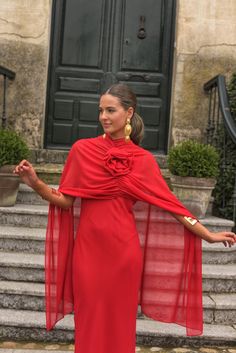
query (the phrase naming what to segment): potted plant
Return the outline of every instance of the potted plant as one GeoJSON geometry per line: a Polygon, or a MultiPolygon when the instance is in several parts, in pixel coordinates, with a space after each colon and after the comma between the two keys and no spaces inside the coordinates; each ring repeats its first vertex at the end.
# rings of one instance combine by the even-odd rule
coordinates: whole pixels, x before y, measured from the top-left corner
{"type": "Polygon", "coordinates": [[[13,173],[16,164],[17,164],[23,159],[27,158],[29,155],[29,150],[26,144],[22,138],[15,132],[7,129],[0,129],[0,206],[14,206],[16,199],[20,181],[19,177],[13,173]]]}
{"type": "Polygon", "coordinates": [[[212,146],[204,144],[192,140],[188,140],[180,143],[170,149],[167,160],[169,169],[172,175],[171,178],[171,183],[173,191],[180,201],[198,218],[203,218],[205,215],[210,201],[211,195],[216,183],[216,178],[219,171],[219,155],[216,149],[212,146]]]}

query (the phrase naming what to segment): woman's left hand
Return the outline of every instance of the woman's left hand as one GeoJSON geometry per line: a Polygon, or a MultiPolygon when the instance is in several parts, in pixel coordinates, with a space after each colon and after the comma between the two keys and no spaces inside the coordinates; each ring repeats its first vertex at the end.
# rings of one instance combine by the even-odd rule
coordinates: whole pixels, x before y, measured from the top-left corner
{"type": "Polygon", "coordinates": [[[233,246],[236,242],[236,234],[232,232],[219,232],[215,233],[211,232],[210,235],[210,237],[208,241],[210,243],[222,242],[226,248],[228,245],[229,247],[233,246]]]}
{"type": "Polygon", "coordinates": [[[236,242],[236,234],[233,232],[229,232],[225,231],[221,232],[211,232],[204,226],[199,222],[193,225],[183,216],[181,215],[173,214],[174,217],[193,233],[199,237],[205,240],[209,243],[223,242],[221,243],[223,243],[225,247],[229,247],[233,246],[236,242]]]}

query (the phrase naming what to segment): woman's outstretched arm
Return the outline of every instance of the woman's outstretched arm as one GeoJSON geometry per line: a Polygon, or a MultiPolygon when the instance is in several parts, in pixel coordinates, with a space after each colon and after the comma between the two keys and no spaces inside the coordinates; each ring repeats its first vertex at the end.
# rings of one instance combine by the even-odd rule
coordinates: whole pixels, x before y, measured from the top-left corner
{"type": "Polygon", "coordinates": [[[72,206],[74,201],[74,197],[62,193],[50,187],[46,184],[40,179],[38,177],[32,165],[26,160],[22,160],[15,168],[14,173],[18,174],[22,181],[29,186],[36,192],[44,199],[53,204],[62,208],[66,209],[72,206]]]}
{"type": "Polygon", "coordinates": [[[199,222],[194,223],[196,224],[191,224],[188,217],[180,216],[182,215],[172,214],[176,219],[180,222],[193,233],[203,239],[210,243],[221,242],[226,246],[230,247],[236,243],[236,234],[232,232],[211,232],[199,222]]]}

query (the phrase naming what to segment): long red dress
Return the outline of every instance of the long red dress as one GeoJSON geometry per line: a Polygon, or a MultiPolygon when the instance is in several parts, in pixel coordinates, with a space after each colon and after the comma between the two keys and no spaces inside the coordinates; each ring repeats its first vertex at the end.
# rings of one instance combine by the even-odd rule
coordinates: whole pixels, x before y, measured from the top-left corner
{"type": "Polygon", "coordinates": [[[132,211],[133,201],[120,197],[111,200],[99,200],[83,199],[81,206],[81,215],[74,247],[72,272],[73,276],[75,323],[75,342],[76,352],[110,352],[117,353],[124,352],[135,353],[135,331],[138,302],[138,293],[140,284],[142,268],[142,253],[132,211]]]}
{"type": "Polygon", "coordinates": [[[113,140],[108,136],[104,139],[100,136],[96,138],[80,140],[73,145],[68,157],[61,179],[59,190],[64,193],[78,197],[81,202],[80,208],[76,206],[65,211],[50,204],[46,242],[46,306],[47,330],[52,329],[57,321],[74,310],[75,324],[75,353],[92,353],[95,348],[97,353],[135,353],[136,316],[139,303],[144,314],[153,319],[165,322],[172,322],[186,326],[188,335],[198,335],[202,333],[201,240],[174,219],[171,213],[194,217],[176,198],[169,189],[162,177],[154,157],[147,151],[136,145],[131,141],[127,143],[124,139],[113,140]]]}

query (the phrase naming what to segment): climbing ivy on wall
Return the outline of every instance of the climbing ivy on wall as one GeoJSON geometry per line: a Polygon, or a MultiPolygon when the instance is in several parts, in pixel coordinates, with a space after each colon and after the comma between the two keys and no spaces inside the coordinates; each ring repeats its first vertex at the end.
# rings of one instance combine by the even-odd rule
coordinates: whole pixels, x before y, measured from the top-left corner
{"type": "MultiPolygon", "coordinates": [[[[220,154],[221,166],[221,170],[219,175],[217,181],[216,187],[213,195],[215,199],[213,209],[215,215],[229,219],[233,219],[233,201],[232,197],[234,192],[235,179],[236,171],[236,145],[222,128],[220,132],[218,143],[218,147],[220,154]],[[225,152],[222,147],[225,142],[225,152]],[[223,192],[226,194],[224,199],[223,192]],[[226,168],[222,168],[223,165],[226,168]]],[[[231,113],[236,123],[236,72],[232,76],[227,88],[228,94],[231,113]]]]}
{"type": "Polygon", "coordinates": [[[235,120],[236,120],[236,74],[235,72],[232,76],[231,80],[228,86],[228,93],[230,105],[231,114],[232,114],[235,120]]]}

